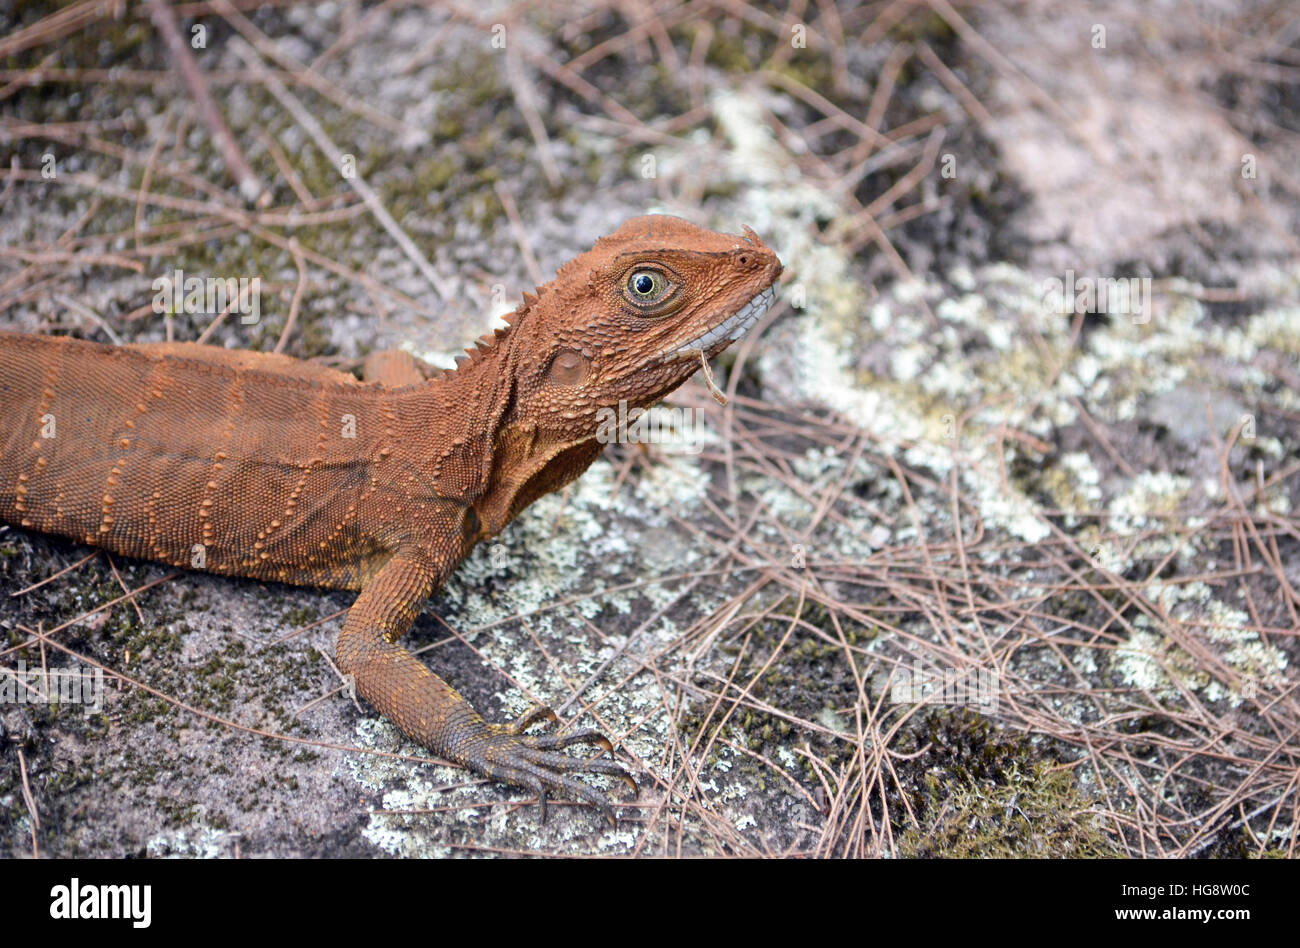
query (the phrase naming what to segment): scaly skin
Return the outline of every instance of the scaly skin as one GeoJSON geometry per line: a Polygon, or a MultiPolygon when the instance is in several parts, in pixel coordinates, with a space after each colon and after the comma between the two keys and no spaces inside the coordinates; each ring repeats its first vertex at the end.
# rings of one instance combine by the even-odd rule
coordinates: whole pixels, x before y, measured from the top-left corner
{"type": "Polygon", "coordinates": [[[455,370],[436,374],[401,352],[378,353],[366,361],[366,381],[286,357],[183,343],[107,346],[66,338],[0,333],[0,519],[26,528],[59,534],[119,553],[229,575],[359,591],[337,642],[337,663],[363,696],[411,737],[437,754],[485,776],[533,790],[605,805],[608,798],[568,774],[594,771],[636,782],[613,760],[572,758],[558,751],[575,743],[612,747],[599,733],[529,736],[522,730],[553,713],[541,708],[510,724],[488,724],[467,701],[396,641],[478,541],[495,536],[529,503],[577,478],[600,453],[597,412],[604,407],[646,408],[680,386],[706,359],[719,354],[768,305],[781,262],[751,231],[743,238],[710,232],[673,217],[635,218],[565,266],[455,370]]]}

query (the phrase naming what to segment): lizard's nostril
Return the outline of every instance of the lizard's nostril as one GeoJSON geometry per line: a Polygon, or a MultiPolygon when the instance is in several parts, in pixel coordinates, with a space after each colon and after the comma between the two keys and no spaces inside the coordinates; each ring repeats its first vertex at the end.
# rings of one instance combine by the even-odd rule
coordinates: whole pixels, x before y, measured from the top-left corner
{"type": "Polygon", "coordinates": [[[748,264],[748,257],[745,255],[741,255],[738,259],[739,264],[743,266],[748,264]]]}

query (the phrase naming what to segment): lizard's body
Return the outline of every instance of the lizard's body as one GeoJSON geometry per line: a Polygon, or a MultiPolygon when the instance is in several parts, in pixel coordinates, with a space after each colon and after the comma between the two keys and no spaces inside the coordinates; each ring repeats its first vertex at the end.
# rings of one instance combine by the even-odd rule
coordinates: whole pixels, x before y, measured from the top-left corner
{"type": "Polygon", "coordinates": [[[15,477],[0,486],[0,517],[32,529],[65,535],[119,553],[190,568],[201,551],[204,569],[217,573],[331,588],[360,589],[363,565],[402,540],[395,531],[420,529],[422,512],[452,509],[427,469],[428,459],[411,454],[433,417],[443,419],[451,440],[468,436],[473,420],[447,388],[430,383],[393,388],[336,372],[311,378],[293,374],[290,358],[236,368],[217,360],[225,350],[191,344],[106,346],[65,337],[3,336],[4,394],[21,393],[4,408],[6,423],[17,413],[53,420],[53,436],[32,438],[32,424],[10,425],[0,435],[0,465],[15,477]],[[58,395],[73,386],[93,386],[94,399],[58,395]],[[32,499],[45,481],[47,490],[39,502],[32,499]]]}
{"type": "Polygon", "coordinates": [[[488,725],[463,698],[395,642],[478,540],[495,535],[528,503],[574,480],[598,454],[596,410],[618,404],[645,407],[667,394],[756,320],[770,300],[780,261],[755,238],[715,234],[671,217],[637,218],[567,265],[511,318],[512,324],[453,372],[429,379],[415,360],[394,352],[367,361],[367,381],[287,357],[176,343],[113,347],[71,339],[0,333],[0,519],[36,530],[61,534],[119,553],[223,574],[360,591],[339,635],[338,664],[365,697],[409,735],[443,756],[497,779],[600,803],[604,797],[564,772],[592,771],[627,777],[611,760],[580,760],[557,752],[575,742],[609,743],[591,731],[563,736],[522,734],[523,728],[548,712],[530,714],[511,725],[488,725]]]}

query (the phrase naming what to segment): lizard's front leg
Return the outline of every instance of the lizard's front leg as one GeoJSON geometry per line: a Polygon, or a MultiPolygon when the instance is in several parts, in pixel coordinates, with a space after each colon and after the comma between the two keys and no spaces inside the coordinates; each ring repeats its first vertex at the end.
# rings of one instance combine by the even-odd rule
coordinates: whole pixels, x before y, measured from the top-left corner
{"type": "Polygon", "coordinates": [[[626,780],[636,792],[636,782],[620,765],[610,760],[573,758],[558,751],[573,744],[594,744],[611,753],[613,747],[605,737],[590,729],[566,735],[527,735],[523,730],[542,718],[556,719],[549,709],[535,709],[511,724],[488,724],[462,696],[394,640],[408,630],[426,599],[443,578],[428,555],[416,550],[396,553],[365,586],[347,616],[337,646],[337,665],[343,674],[353,676],[357,692],[413,739],[440,756],[491,779],[523,786],[538,794],[544,810],[548,794],[576,798],[606,809],[610,800],[601,792],[567,775],[571,772],[603,773],[626,780]]]}

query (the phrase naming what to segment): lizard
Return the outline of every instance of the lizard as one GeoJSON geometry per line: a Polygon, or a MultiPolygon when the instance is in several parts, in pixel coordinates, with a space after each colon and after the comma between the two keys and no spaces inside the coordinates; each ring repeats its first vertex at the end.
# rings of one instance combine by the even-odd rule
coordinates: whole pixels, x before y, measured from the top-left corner
{"type": "Polygon", "coordinates": [[[545,809],[548,793],[607,808],[611,798],[573,774],[601,773],[639,788],[599,731],[525,733],[537,723],[554,724],[556,714],[542,705],[507,723],[489,723],[468,701],[397,641],[478,541],[494,537],[529,504],[577,479],[601,452],[600,411],[626,402],[627,410],[645,409],[670,393],[753,326],[774,301],[782,262],[750,228],[741,237],[707,230],[674,216],[636,216],[569,262],[449,370],[437,370],[398,348],[366,357],[362,377],[284,355],[181,342],[106,345],[69,337],[0,331],[0,520],[32,530],[61,535],[119,554],[218,574],[357,592],[338,637],[335,665],[359,694],[410,738],[446,760],[490,779],[531,790],[545,809]],[[575,757],[562,751],[577,744],[601,748],[594,758],[575,757]]]}

